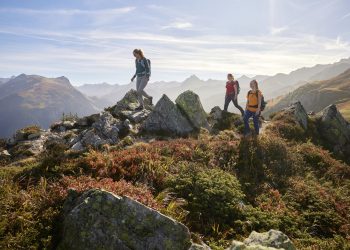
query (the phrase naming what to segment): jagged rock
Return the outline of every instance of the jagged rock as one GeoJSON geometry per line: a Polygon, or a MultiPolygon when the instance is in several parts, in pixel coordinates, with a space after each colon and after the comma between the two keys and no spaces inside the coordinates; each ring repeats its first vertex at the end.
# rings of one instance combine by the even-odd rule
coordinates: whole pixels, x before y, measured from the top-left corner
{"type": "Polygon", "coordinates": [[[35,133],[28,135],[28,140],[30,140],[37,139],[41,137],[41,132],[37,132],[39,133],[35,133]]]}
{"type": "Polygon", "coordinates": [[[26,139],[28,138],[25,138],[25,134],[26,134],[23,130],[19,130],[17,131],[16,132],[14,136],[14,143],[25,140],[26,139]]]}
{"type": "Polygon", "coordinates": [[[321,117],[322,124],[322,128],[323,132],[322,134],[326,139],[334,144],[338,144],[343,145],[350,142],[350,133],[349,124],[340,113],[337,108],[336,105],[330,105],[322,111],[322,119],[321,117]]]}
{"type": "Polygon", "coordinates": [[[58,121],[60,122],[56,122],[51,125],[50,128],[52,132],[65,132],[65,131],[73,129],[76,125],[76,121],[58,121]]]}
{"type": "Polygon", "coordinates": [[[147,109],[142,109],[144,110],[138,111],[124,110],[119,113],[121,116],[125,117],[129,120],[134,123],[139,123],[145,120],[151,112],[151,111],[147,109]]]}
{"type": "Polygon", "coordinates": [[[155,133],[167,135],[177,135],[182,136],[187,135],[195,129],[191,125],[187,118],[183,115],[177,106],[165,95],[163,95],[156,105],[154,109],[142,125],[142,130],[149,133],[155,133]]]}
{"type": "Polygon", "coordinates": [[[82,137],[80,142],[85,146],[92,146],[93,148],[97,148],[102,145],[107,144],[107,142],[100,137],[94,129],[91,129],[83,131],[81,135],[82,137]]]}
{"type": "MultiPolygon", "coordinates": [[[[130,90],[129,90],[121,100],[117,102],[117,103],[114,107],[113,106],[111,111],[113,115],[118,116],[120,115],[121,111],[129,110],[133,111],[141,104],[139,104],[136,90],[132,89],[130,90]]],[[[144,104],[146,109],[151,109],[152,106],[149,100],[147,98],[145,99],[144,100],[144,104]]]]}
{"type": "Polygon", "coordinates": [[[307,129],[308,123],[308,116],[304,108],[300,102],[299,101],[284,109],[283,111],[291,114],[298,123],[305,129],[307,129]]]}
{"type": "Polygon", "coordinates": [[[94,128],[102,135],[101,137],[106,140],[113,144],[117,143],[119,141],[119,137],[118,135],[119,131],[118,127],[119,121],[114,118],[113,117],[109,112],[106,112],[102,113],[98,121],[97,121],[91,126],[94,128]]]}
{"type": "Polygon", "coordinates": [[[64,216],[62,240],[59,245],[58,249],[70,250],[91,249],[111,249],[126,250],[133,249],[137,250],[150,249],[160,249],[165,250],[169,249],[187,250],[191,246],[190,235],[188,228],[172,219],[127,197],[120,197],[109,192],[96,189],[92,189],[85,192],[80,196],[76,198],[77,195],[71,192],[64,205],[64,216]]]}
{"type": "Polygon", "coordinates": [[[320,129],[322,137],[326,140],[328,145],[332,147],[334,152],[338,154],[343,154],[350,161],[350,126],[349,124],[340,113],[335,105],[330,105],[322,111],[322,115],[320,125],[320,129]]]}
{"type": "Polygon", "coordinates": [[[77,125],[81,127],[85,127],[89,125],[88,120],[88,118],[86,117],[81,117],[83,118],[79,118],[77,121],[77,125]]]}
{"type": "Polygon", "coordinates": [[[74,139],[75,140],[71,142],[78,148],[80,148],[80,144],[76,144],[79,142],[81,143],[83,147],[87,147],[91,146],[98,149],[101,145],[110,144],[112,145],[117,143],[119,140],[119,134],[120,130],[118,127],[122,126],[121,122],[113,117],[109,112],[104,112],[99,115],[98,120],[92,124],[91,128],[85,130],[80,133],[79,137],[74,139]]]}
{"type": "Polygon", "coordinates": [[[243,121],[240,115],[221,110],[220,106],[216,106],[210,111],[208,119],[213,132],[216,132],[224,130],[233,129],[233,127],[237,127],[243,124],[243,121]]]}
{"type": "Polygon", "coordinates": [[[218,106],[216,106],[212,108],[210,113],[210,117],[214,120],[220,120],[222,117],[222,111],[220,107],[218,106]]]}
{"type": "Polygon", "coordinates": [[[253,231],[248,238],[243,241],[245,242],[233,241],[231,247],[227,250],[239,250],[243,249],[250,250],[268,250],[277,249],[292,250],[296,250],[296,248],[289,238],[286,235],[279,231],[272,229],[264,233],[260,233],[253,231]]]}
{"type": "Polygon", "coordinates": [[[178,96],[175,102],[183,113],[184,113],[194,127],[198,129],[202,127],[208,129],[209,125],[207,119],[207,115],[202,106],[199,96],[193,92],[189,90],[187,90],[178,96]]]}
{"type": "Polygon", "coordinates": [[[85,149],[81,142],[79,141],[75,143],[71,148],[72,150],[77,151],[83,151],[85,149]]]}

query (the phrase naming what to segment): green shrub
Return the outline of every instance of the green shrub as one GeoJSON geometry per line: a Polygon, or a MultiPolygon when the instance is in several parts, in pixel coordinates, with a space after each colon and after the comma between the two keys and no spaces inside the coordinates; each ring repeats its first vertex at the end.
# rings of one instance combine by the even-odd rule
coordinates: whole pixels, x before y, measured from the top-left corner
{"type": "Polygon", "coordinates": [[[256,138],[242,140],[240,145],[239,160],[237,168],[237,174],[241,182],[250,201],[254,203],[256,195],[266,191],[260,186],[266,183],[275,188],[284,189],[288,184],[288,177],[296,173],[303,164],[302,158],[297,154],[289,150],[289,148],[284,140],[278,137],[270,135],[263,135],[256,138]]]}
{"type": "Polygon", "coordinates": [[[235,176],[219,169],[207,169],[192,165],[188,165],[177,175],[169,178],[168,183],[169,188],[179,197],[183,198],[188,202],[186,209],[190,212],[188,216],[189,222],[193,227],[198,229],[203,225],[212,225],[216,223],[225,224],[230,224],[235,220],[240,218],[242,213],[240,209],[240,205],[244,196],[239,183],[235,176]]]}

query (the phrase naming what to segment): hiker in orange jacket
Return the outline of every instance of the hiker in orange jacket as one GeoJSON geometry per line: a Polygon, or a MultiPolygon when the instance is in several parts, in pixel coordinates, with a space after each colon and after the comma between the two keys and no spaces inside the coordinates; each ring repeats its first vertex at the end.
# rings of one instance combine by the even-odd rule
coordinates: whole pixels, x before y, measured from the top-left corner
{"type": "Polygon", "coordinates": [[[244,116],[244,111],[242,107],[238,104],[238,100],[237,100],[240,88],[239,89],[239,84],[237,80],[234,80],[234,78],[232,74],[230,72],[227,76],[226,89],[225,102],[224,107],[224,111],[227,111],[229,103],[232,101],[235,107],[239,109],[240,111],[242,116],[244,116]]]}
{"type": "Polygon", "coordinates": [[[243,120],[244,120],[245,129],[244,131],[244,135],[248,135],[250,133],[250,129],[249,122],[250,117],[253,117],[254,126],[256,135],[260,134],[259,133],[259,117],[261,112],[263,108],[261,103],[264,103],[263,99],[263,95],[259,89],[257,80],[252,80],[250,83],[251,90],[248,91],[247,98],[246,110],[245,111],[243,120]]]}

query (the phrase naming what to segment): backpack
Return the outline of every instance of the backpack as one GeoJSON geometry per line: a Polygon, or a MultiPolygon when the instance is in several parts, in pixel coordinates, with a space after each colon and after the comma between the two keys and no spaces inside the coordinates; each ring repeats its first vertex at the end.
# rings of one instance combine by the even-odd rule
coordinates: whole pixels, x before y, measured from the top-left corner
{"type": "MultiPolygon", "coordinates": [[[[151,70],[151,60],[146,58],[143,59],[147,59],[146,60],[149,66],[150,72],[151,70]]],[[[145,66],[145,64],[143,60],[141,60],[141,63],[144,68],[145,66]]]]}
{"type": "Polygon", "coordinates": [[[237,96],[239,94],[241,89],[240,90],[240,86],[239,83],[236,79],[235,82],[237,85],[237,96]]]}
{"type": "Polygon", "coordinates": [[[146,59],[148,63],[150,71],[151,71],[151,60],[150,59],[146,59]]]}
{"type": "MultiPolygon", "coordinates": [[[[263,95],[262,93],[261,95],[261,100],[260,111],[264,111],[264,110],[266,107],[267,101],[266,103],[263,95]]],[[[258,100],[258,92],[256,92],[256,96],[258,100]]],[[[248,94],[251,94],[251,91],[249,91],[248,94]]]]}

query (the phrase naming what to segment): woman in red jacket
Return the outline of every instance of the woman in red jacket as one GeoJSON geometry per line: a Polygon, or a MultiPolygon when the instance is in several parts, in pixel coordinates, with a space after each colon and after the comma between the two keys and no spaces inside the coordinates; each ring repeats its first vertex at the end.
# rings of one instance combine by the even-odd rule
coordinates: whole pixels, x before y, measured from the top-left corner
{"type": "Polygon", "coordinates": [[[243,108],[239,105],[237,99],[238,95],[239,85],[238,81],[234,80],[234,78],[232,74],[231,73],[227,75],[228,82],[227,80],[226,85],[226,94],[225,98],[224,111],[227,111],[229,103],[232,101],[235,107],[239,109],[241,113],[242,116],[244,116],[244,112],[243,108]]]}

